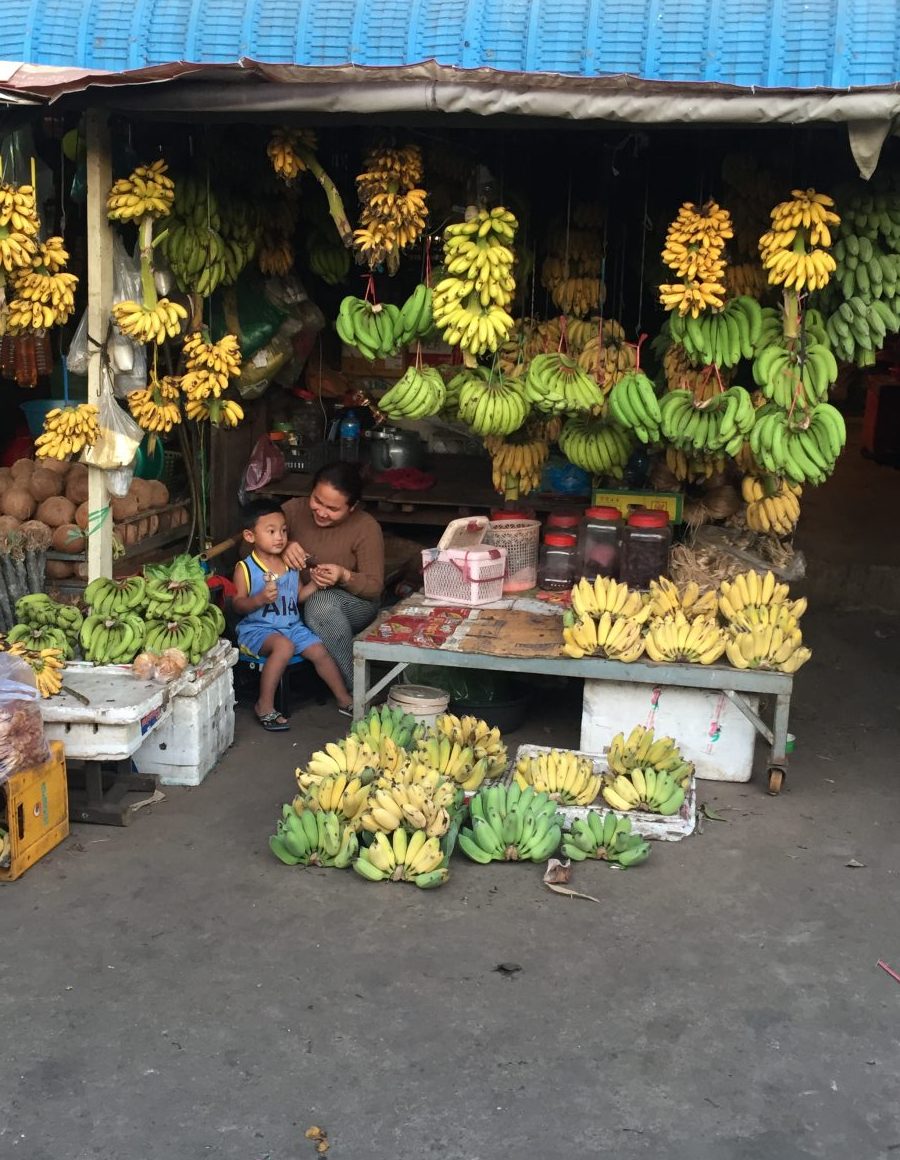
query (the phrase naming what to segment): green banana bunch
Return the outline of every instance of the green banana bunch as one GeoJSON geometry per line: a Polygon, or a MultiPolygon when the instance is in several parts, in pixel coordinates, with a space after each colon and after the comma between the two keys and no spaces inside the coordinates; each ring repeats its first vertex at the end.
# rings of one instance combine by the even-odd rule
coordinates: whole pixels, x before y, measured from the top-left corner
{"type": "Polygon", "coordinates": [[[704,402],[697,405],[691,390],[676,390],[667,392],[660,401],[660,429],[665,440],[676,448],[698,452],[712,452],[723,451],[729,455],[736,455],[743,445],[757,418],[751,397],[743,387],[735,385],[704,402]]]}
{"type": "Polygon", "coordinates": [[[768,404],[756,411],[756,422],[750,434],[749,445],[756,462],[773,474],[798,484],[809,483],[815,485],[823,483],[833,470],[846,441],[846,429],[843,417],[837,409],[828,403],[820,403],[808,409],[798,408],[792,416],[779,407],[768,404]]]}
{"type": "Polygon", "coordinates": [[[94,613],[85,619],[80,629],[79,640],[84,658],[95,664],[119,664],[130,663],[143,648],[147,627],[142,619],[133,612],[125,611],[116,613],[100,614],[94,613]]]}
{"type": "Polygon", "coordinates": [[[179,289],[184,293],[195,293],[206,298],[224,283],[230,271],[234,270],[235,260],[222,234],[222,221],[216,196],[205,184],[188,177],[178,177],[176,181],[175,199],[170,215],[161,220],[157,243],[168,263],[179,289]]]}
{"type": "Polygon", "coordinates": [[[556,804],[546,792],[537,793],[531,784],[524,788],[515,783],[508,787],[497,785],[483,787],[470,800],[471,828],[461,828],[458,837],[460,848],[472,860],[484,864],[494,861],[530,860],[536,862],[544,861],[557,851],[562,838],[563,817],[558,813],[556,804]]]}
{"type": "Polygon", "coordinates": [[[754,298],[744,295],[731,298],[719,313],[704,311],[695,318],[689,314],[681,316],[674,311],[670,318],[670,329],[672,340],[682,346],[690,358],[705,365],[713,364],[720,367],[734,367],[743,359],[751,359],[762,332],[764,317],[762,307],[754,298]]]}
{"type": "Polygon", "coordinates": [[[661,414],[653,382],[640,370],[634,369],[621,376],[612,387],[608,397],[609,414],[621,427],[633,432],[639,441],[645,444],[658,442],[660,436],[661,414]]]}
{"type": "Polygon", "coordinates": [[[886,336],[900,331],[900,297],[895,297],[888,301],[876,298],[866,299],[858,294],[842,301],[827,319],[826,326],[829,341],[838,357],[847,362],[854,362],[861,367],[874,365],[876,353],[882,349],[886,336]]]}
{"type": "Polygon", "coordinates": [[[147,619],[146,624],[146,636],[145,641],[147,650],[160,654],[167,649],[178,649],[185,654],[193,665],[197,663],[205,652],[218,640],[218,633],[212,621],[195,615],[185,615],[177,616],[173,614],[163,619],[147,619]]]}
{"type": "Polygon", "coordinates": [[[357,348],[369,361],[394,355],[401,345],[401,340],[406,331],[399,308],[393,304],[375,303],[352,296],[346,296],[341,302],[335,324],[338,335],[345,344],[357,348]]]}
{"type": "Polygon", "coordinates": [[[403,346],[412,341],[427,337],[433,331],[433,292],[427,285],[420,283],[415,288],[413,292],[400,309],[399,323],[400,327],[398,338],[399,345],[403,346]]]}
{"type": "Polygon", "coordinates": [[[648,860],[651,844],[633,832],[631,820],[628,816],[621,817],[610,810],[603,818],[598,811],[590,810],[585,819],[577,819],[572,822],[569,832],[562,837],[562,854],[573,861],[583,861],[590,858],[604,861],[624,867],[636,865],[648,860]]]}
{"type": "Polygon", "coordinates": [[[404,374],[381,398],[378,403],[378,407],[389,419],[421,419],[437,414],[444,405],[446,393],[443,379],[437,368],[427,366],[417,367],[411,365],[404,374]]]}
{"type": "Polygon", "coordinates": [[[624,812],[635,810],[669,816],[679,813],[685,799],[685,789],[675,781],[671,773],[649,767],[636,767],[605,781],[601,791],[606,803],[615,810],[624,812]]]}
{"type": "Polygon", "coordinates": [[[68,660],[74,656],[74,647],[69,638],[61,628],[50,625],[40,625],[34,626],[23,623],[18,623],[11,628],[6,638],[6,646],[18,643],[25,644],[28,648],[34,650],[57,649],[61,651],[63,659],[68,660]]]}
{"type": "Polygon", "coordinates": [[[351,265],[349,251],[344,247],[340,245],[329,244],[313,236],[308,245],[309,264],[311,271],[329,285],[338,285],[345,281],[350,271],[351,265]]]}
{"type": "Polygon", "coordinates": [[[117,580],[100,577],[86,586],[83,598],[94,615],[113,616],[137,609],[144,603],[146,591],[145,580],[139,576],[132,576],[122,580],[117,580]]]}
{"type": "Polygon", "coordinates": [[[603,394],[595,380],[581,368],[577,360],[561,353],[542,353],[534,356],[529,365],[525,381],[525,397],[541,412],[552,414],[568,413],[574,415],[600,408],[603,403],[603,394]]]}
{"type": "Polygon", "coordinates": [[[269,846],[275,856],[286,865],[296,865],[347,868],[358,853],[358,839],[352,824],[343,822],[336,812],[305,810],[298,815],[294,807],[286,804],[282,808],[282,817],[279,821],[276,834],[269,837],[269,846]]]}
{"type": "Polygon", "coordinates": [[[210,606],[209,590],[204,578],[164,581],[151,578],[146,581],[146,614],[148,618],[157,618],[191,616],[198,616],[210,606]]]}
{"type": "Polygon", "coordinates": [[[796,342],[785,344],[783,339],[757,352],[753,365],[753,378],[765,396],[784,409],[789,410],[796,405],[813,405],[826,399],[830,388],[837,380],[838,366],[829,344],[814,342],[796,342]]]}
{"type": "Polygon", "coordinates": [[[881,248],[878,241],[865,236],[860,236],[841,230],[841,236],[834,246],[832,252],[837,264],[834,276],[846,301],[857,295],[869,300],[878,299],[893,301],[900,290],[900,256],[895,252],[888,253],[881,248]]]}
{"type": "Polygon", "coordinates": [[[372,708],[367,715],[352,725],[351,733],[376,752],[382,738],[387,737],[391,738],[399,748],[409,751],[415,748],[419,723],[415,717],[398,708],[391,709],[386,702],[380,707],[372,708]]]}
{"type": "Polygon", "coordinates": [[[398,827],[389,835],[380,831],[375,833],[370,846],[362,848],[353,866],[357,873],[368,881],[400,881],[411,882],[424,889],[434,888],[443,884],[449,876],[447,865],[448,857],[437,836],[428,837],[424,830],[417,830],[410,834],[398,827]]]}
{"type": "Polygon", "coordinates": [[[17,622],[34,627],[50,626],[60,629],[73,649],[76,643],[83,620],[82,612],[74,605],[56,602],[43,593],[25,595],[17,600],[15,607],[17,622]]]}
{"type": "Polygon", "coordinates": [[[485,372],[482,367],[468,373],[459,390],[458,416],[479,436],[506,436],[520,429],[531,408],[521,384],[514,379],[504,376],[500,370],[485,372]]]}
{"type": "Polygon", "coordinates": [[[637,725],[626,738],[621,732],[613,737],[607,750],[607,762],[612,775],[628,775],[633,768],[652,768],[658,772],[667,772],[676,783],[686,790],[694,770],[693,764],[684,759],[674,740],[670,737],[656,738],[653,729],[637,725]]]}
{"type": "Polygon", "coordinates": [[[577,416],[566,420],[559,438],[559,448],[571,463],[597,476],[610,476],[616,479],[621,479],[635,444],[632,434],[617,424],[606,419],[577,416]]]}

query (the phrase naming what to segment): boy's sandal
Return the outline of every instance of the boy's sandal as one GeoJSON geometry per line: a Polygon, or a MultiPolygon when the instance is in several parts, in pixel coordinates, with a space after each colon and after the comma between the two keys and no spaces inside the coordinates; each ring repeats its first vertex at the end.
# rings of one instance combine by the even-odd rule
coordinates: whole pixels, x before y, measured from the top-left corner
{"type": "Polygon", "coordinates": [[[274,710],[263,715],[258,715],[257,719],[262,727],[267,731],[272,732],[279,732],[289,730],[289,725],[286,719],[278,712],[274,710]]]}

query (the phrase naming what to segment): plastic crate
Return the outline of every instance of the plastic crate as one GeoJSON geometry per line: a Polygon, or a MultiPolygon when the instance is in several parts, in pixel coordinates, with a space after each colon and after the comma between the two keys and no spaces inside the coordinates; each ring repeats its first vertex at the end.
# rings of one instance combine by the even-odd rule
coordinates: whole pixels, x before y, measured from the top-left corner
{"type": "Polygon", "coordinates": [[[506,571],[503,586],[503,593],[514,593],[530,590],[536,586],[541,522],[534,520],[500,520],[489,523],[484,542],[490,546],[504,548],[507,554],[506,571]]]}
{"type": "Polygon", "coordinates": [[[436,548],[422,550],[422,558],[425,595],[435,601],[450,605],[475,606],[487,604],[502,598],[507,559],[506,549],[497,547],[487,548],[481,546],[488,524],[486,516],[452,520],[436,548]]]}
{"type": "Polygon", "coordinates": [[[50,741],[50,759],[44,763],[15,773],[0,785],[0,820],[8,828],[11,847],[9,866],[0,866],[0,881],[12,881],[18,878],[31,866],[61,842],[69,834],[68,797],[64,746],[59,741],[50,741]]]}

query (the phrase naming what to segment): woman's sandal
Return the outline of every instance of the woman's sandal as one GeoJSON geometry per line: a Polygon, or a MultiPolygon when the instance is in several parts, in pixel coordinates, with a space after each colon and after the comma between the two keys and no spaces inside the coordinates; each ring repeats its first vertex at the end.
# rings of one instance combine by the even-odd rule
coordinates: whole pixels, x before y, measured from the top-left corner
{"type": "Polygon", "coordinates": [[[262,715],[256,715],[261,726],[268,732],[280,732],[289,730],[289,725],[285,718],[277,711],[274,710],[270,712],[262,715]]]}

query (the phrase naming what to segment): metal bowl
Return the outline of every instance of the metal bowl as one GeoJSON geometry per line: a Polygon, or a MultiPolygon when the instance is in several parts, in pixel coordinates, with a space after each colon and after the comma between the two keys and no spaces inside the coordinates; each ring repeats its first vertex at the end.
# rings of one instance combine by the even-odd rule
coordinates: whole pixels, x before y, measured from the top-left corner
{"type": "Polygon", "coordinates": [[[416,433],[389,427],[384,427],[365,432],[365,437],[369,443],[369,456],[372,469],[378,472],[401,468],[421,468],[425,461],[425,445],[416,433]]]}

